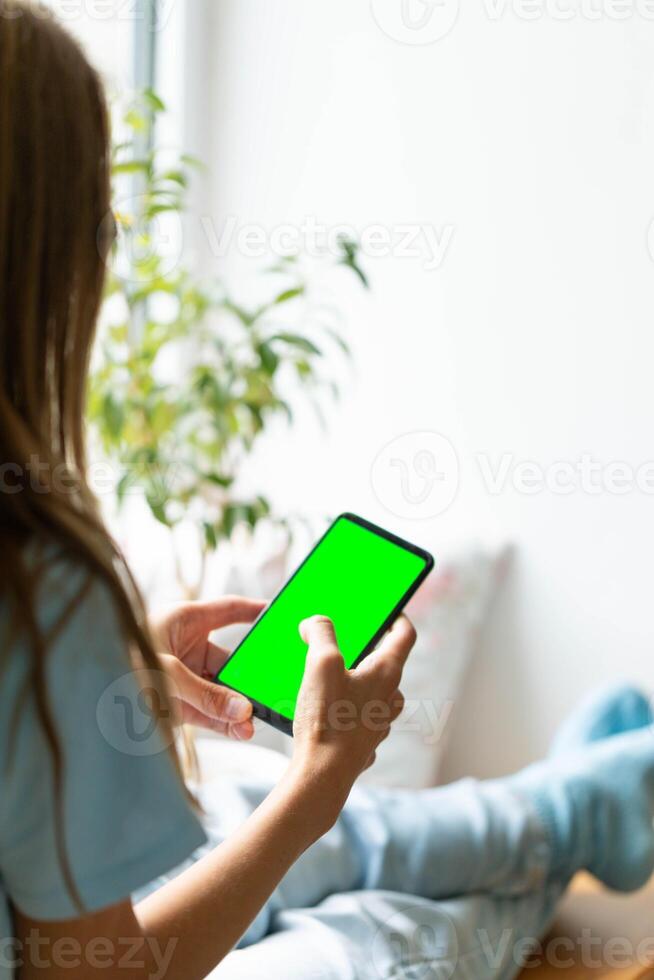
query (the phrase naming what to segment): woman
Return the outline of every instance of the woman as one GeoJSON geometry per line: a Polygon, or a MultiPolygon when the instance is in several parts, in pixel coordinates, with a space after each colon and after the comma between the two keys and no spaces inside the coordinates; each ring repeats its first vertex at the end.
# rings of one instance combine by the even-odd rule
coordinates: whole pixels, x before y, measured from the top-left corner
{"type": "Polygon", "coordinates": [[[387,703],[389,724],[401,708],[400,677],[415,636],[409,622],[401,618],[376,653],[354,672],[345,671],[330,622],[319,616],[301,625],[309,650],[294,732],[294,755],[287,774],[272,788],[224,785],[243,808],[244,822],[222,842],[221,812],[207,814],[209,842],[180,777],[170,726],[185,718],[246,740],[253,732],[248,702],[205,681],[225,656],[206,639],[215,626],[253,620],[262,604],[238,597],[180,609],[150,626],[129,571],[103,525],[85,477],[83,418],[86,374],[104,277],[102,236],[109,208],[108,122],[101,84],[75,43],[43,10],[18,0],[0,0],[0,476],[2,679],[0,690],[0,917],[2,921],[0,976],[86,978],[97,976],[199,978],[207,975],[255,977],[513,976],[521,967],[513,943],[497,951],[496,938],[508,926],[515,941],[541,934],[570,876],[585,867],[614,888],[631,889],[645,882],[653,869],[654,751],[647,700],[629,689],[603,696],[580,710],[561,735],[551,759],[503,782],[462,784],[423,793],[357,794],[343,807],[357,778],[389,729],[337,731],[327,725],[320,705],[347,698],[360,714],[370,699],[387,703]],[[160,705],[157,737],[144,748],[125,735],[129,712],[147,692],[160,705]],[[190,857],[185,867],[162,881],[161,877],[190,857]],[[434,972],[420,972],[419,954],[434,972]]]}

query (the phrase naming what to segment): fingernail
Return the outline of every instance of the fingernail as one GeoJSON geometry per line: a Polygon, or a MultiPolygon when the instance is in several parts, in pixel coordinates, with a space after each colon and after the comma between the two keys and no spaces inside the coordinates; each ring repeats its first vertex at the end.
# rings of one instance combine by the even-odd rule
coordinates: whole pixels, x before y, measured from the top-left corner
{"type": "Polygon", "coordinates": [[[249,722],[244,722],[237,725],[233,728],[233,732],[237,739],[242,740],[249,740],[252,736],[254,732],[252,724],[249,722]]]}
{"type": "Polygon", "coordinates": [[[249,702],[239,697],[231,697],[227,700],[226,709],[227,718],[231,721],[237,722],[246,720],[249,716],[251,710],[249,702]]]}

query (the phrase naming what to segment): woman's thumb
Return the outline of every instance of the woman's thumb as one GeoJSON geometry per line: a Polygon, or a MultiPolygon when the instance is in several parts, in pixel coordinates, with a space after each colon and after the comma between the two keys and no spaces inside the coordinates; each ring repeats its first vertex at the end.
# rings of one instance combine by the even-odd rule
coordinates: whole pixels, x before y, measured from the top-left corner
{"type": "Polygon", "coordinates": [[[339,650],[333,622],[327,617],[322,615],[316,615],[302,621],[299,628],[303,641],[309,645],[307,660],[314,663],[326,663],[340,661],[342,666],[343,660],[339,650]]]}

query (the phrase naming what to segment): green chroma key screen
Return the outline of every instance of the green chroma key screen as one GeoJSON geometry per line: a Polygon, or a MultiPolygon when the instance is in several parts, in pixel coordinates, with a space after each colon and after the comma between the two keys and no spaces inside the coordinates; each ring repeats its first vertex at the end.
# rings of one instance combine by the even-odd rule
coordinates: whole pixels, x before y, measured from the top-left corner
{"type": "Polygon", "coordinates": [[[273,711],[278,722],[292,719],[303,674],[307,648],[297,629],[303,619],[319,613],[333,619],[338,643],[348,669],[369,648],[387,622],[399,609],[431,570],[434,561],[429,554],[352,515],[344,515],[338,518],[252,628],[219,673],[217,680],[242,693],[255,703],[255,713],[275,724],[275,719],[256,711],[258,705],[273,711]]]}

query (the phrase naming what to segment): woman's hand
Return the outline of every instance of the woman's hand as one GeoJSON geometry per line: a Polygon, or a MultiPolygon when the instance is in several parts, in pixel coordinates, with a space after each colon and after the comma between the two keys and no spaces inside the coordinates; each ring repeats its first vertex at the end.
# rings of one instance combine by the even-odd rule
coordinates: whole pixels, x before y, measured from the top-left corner
{"type": "Polygon", "coordinates": [[[247,740],[253,736],[252,707],[249,701],[241,695],[215,683],[213,679],[228,657],[230,652],[209,642],[209,632],[228,625],[252,623],[267,604],[263,601],[236,596],[226,596],[212,602],[187,602],[177,605],[157,616],[151,622],[151,628],[160,654],[160,658],[171,682],[173,706],[179,721],[193,724],[225,734],[239,740],[247,740]]]}
{"type": "Polygon", "coordinates": [[[404,699],[399,689],[404,665],[416,639],[414,627],[406,617],[400,616],[377,649],[354,670],[347,670],[330,620],[320,615],[302,622],[300,629],[303,639],[309,644],[304,677],[297,705],[294,724],[295,747],[292,766],[300,776],[300,781],[317,784],[324,803],[324,811],[328,822],[336,819],[357,777],[374,762],[376,749],[389,733],[392,723],[402,711],[404,699]]]}

